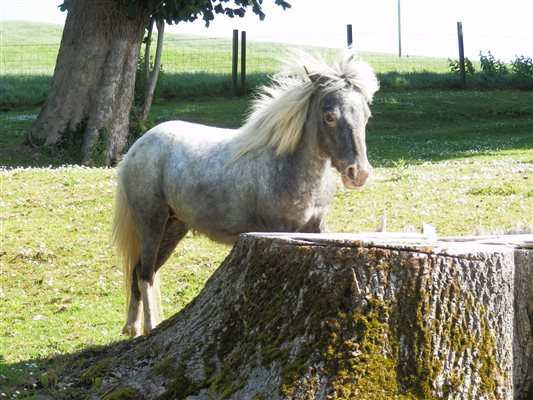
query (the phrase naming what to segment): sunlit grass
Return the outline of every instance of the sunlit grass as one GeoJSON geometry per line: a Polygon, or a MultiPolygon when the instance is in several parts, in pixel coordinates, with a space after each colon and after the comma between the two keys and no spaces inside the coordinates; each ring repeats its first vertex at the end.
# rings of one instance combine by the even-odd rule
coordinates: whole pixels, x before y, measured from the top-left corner
{"type": "MultiPolygon", "coordinates": [[[[46,360],[75,352],[87,347],[107,344],[121,339],[120,333],[125,313],[122,283],[122,271],[111,245],[109,229],[113,205],[114,169],[66,166],[57,168],[20,168],[0,171],[2,193],[1,208],[0,285],[0,381],[1,393],[14,393],[39,383],[39,369],[47,364],[46,360]]],[[[189,235],[181,244],[162,272],[162,298],[166,315],[172,315],[194,298],[213,271],[222,261],[230,248],[213,244],[204,238],[189,235]]]]}
{"type": "MultiPolygon", "coordinates": [[[[113,169],[91,169],[76,167],[3,170],[2,175],[2,247],[0,251],[2,266],[2,345],[4,362],[10,363],[47,358],[79,350],[85,346],[103,344],[118,340],[123,317],[122,273],[110,244],[109,229],[113,205],[114,173],[113,169]]],[[[509,229],[530,223],[533,196],[530,184],[532,178],[531,151],[519,155],[483,156],[465,160],[377,168],[371,181],[362,189],[350,191],[339,188],[328,218],[328,230],[338,232],[375,231],[385,213],[389,231],[418,230],[422,223],[432,223],[441,235],[474,235],[476,226],[482,225],[489,229],[509,229]]],[[[166,314],[171,316],[193,298],[214,269],[219,265],[230,249],[189,234],[163,269],[163,301],[166,314]]]]}
{"type": "Polygon", "coordinates": [[[419,232],[423,224],[431,224],[436,227],[439,236],[457,236],[474,235],[478,227],[483,227],[486,232],[507,232],[533,225],[533,193],[531,189],[531,181],[533,177],[533,166],[530,162],[532,153],[512,156],[474,157],[467,159],[410,165],[396,166],[376,169],[373,180],[356,192],[340,189],[335,198],[333,209],[330,216],[330,228],[334,231],[346,232],[375,231],[382,224],[382,215],[386,216],[388,230],[394,232],[419,232]]]}

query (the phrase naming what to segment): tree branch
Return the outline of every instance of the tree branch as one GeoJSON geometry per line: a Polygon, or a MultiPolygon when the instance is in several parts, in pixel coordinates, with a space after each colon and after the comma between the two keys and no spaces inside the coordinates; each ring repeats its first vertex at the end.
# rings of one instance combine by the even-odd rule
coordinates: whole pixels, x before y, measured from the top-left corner
{"type": "MultiPolygon", "coordinates": [[[[160,68],[161,64],[161,59],[163,44],[165,22],[160,20],[156,20],[156,26],[158,31],[156,51],[153,69],[150,75],[149,68],[146,68],[146,77],[145,96],[142,114],[141,113],[141,118],[145,120],[147,119],[150,111],[157,82],[160,68]]],[[[148,58],[145,54],[145,66],[148,58]]],[[[151,29],[153,25],[153,18],[150,27],[151,29]]]]}

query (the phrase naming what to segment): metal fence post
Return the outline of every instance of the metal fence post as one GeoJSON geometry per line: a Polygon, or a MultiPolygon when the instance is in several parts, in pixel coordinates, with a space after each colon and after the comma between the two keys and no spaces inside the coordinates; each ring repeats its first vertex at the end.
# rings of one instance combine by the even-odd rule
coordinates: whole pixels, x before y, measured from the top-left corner
{"type": "Polygon", "coordinates": [[[236,96],[237,94],[237,87],[238,53],[238,30],[233,30],[233,42],[232,61],[232,65],[231,88],[231,96],[236,96]]]}
{"type": "Polygon", "coordinates": [[[240,94],[245,96],[246,92],[246,31],[242,31],[241,34],[241,80],[240,85],[241,83],[240,94]]]}
{"type": "Polygon", "coordinates": [[[397,21],[398,35],[398,57],[400,58],[402,57],[402,53],[401,30],[401,1],[399,0],[397,2],[397,15],[398,23],[397,21]]]}
{"type": "Polygon", "coordinates": [[[462,22],[457,22],[458,43],[459,51],[460,78],[461,82],[461,88],[465,88],[466,86],[466,78],[465,65],[464,48],[463,33],[462,22]]]}
{"type": "Polygon", "coordinates": [[[352,26],[353,25],[349,24],[347,26],[347,42],[348,48],[351,48],[353,43],[352,26]]]}

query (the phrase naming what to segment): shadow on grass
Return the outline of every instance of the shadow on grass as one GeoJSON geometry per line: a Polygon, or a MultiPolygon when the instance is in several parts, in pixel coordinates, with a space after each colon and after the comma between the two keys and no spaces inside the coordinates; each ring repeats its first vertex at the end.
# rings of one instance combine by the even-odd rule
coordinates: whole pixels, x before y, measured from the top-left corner
{"type": "Polygon", "coordinates": [[[44,101],[49,91],[52,79],[51,75],[22,75],[18,74],[12,75],[7,74],[0,76],[0,111],[4,111],[20,107],[40,106],[44,101]]]}
{"type": "MultiPolygon", "coordinates": [[[[183,99],[196,99],[200,97],[226,97],[231,95],[231,74],[200,72],[189,72],[173,73],[162,71],[159,76],[155,96],[164,100],[183,99]]],[[[0,110],[4,111],[20,107],[36,106],[43,103],[50,88],[52,77],[48,75],[33,75],[8,74],[0,76],[0,110]]],[[[421,70],[414,72],[386,72],[377,74],[383,90],[437,90],[458,89],[462,87],[459,76],[453,73],[441,73],[421,70]]],[[[497,75],[496,74],[477,73],[466,77],[466,87],[470,90],[533,90],[533,76],[519,75],[511,73],[497,75]]],[[[253,92],[257,87],[268,83],[270,73],[255,72],[246,74],[244,83],[240,74],[238,78],[237,86],[239,95],[253,92]]],[[[138,96],[142,97],[142,79],[138,79],[136,91],[138,96]]]]}
{"type": "Polygon", "coordinates": [[[33,359],[7,364],[0,354],[0,395],[4,398],[47,399],[66,399],[70,400],[83,399],[90,390],[98,387],[101,379],[107,372],[105,362],[101,361],[122,353],[134,346],[140,340],[144,340],[144,337],[134,340],[124,340],[101,346],[93,346],[78,352],[41,359],[33,359]],[[68,375],[68,381],[64,380],[68,375]]]}

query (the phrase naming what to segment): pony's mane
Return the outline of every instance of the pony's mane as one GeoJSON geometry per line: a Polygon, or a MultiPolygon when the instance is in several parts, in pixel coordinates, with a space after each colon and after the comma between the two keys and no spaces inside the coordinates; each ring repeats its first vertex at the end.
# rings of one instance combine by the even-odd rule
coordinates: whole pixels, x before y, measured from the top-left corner
{"type": "Polygon", "coordinates": [[[319,93],[323,95],[342,88],[348,83],[362,94],[368,103],[372,101],[374,93],[378,90],[379,86],[377,79],[372,69],[367,63],[355,60],[353,53],[344,52],[341,57],[329,64],[321,56],[315,56],[300,51],[294,52],[291,57],[284,60],[284,67],[282,71],[271,78],[271,84],[260,88],[252,104],[251,110],[239,134],[239,139],[233,158],[233,162],[250,151],[269,146],[275,149],[275,154],[279,156],[292,153],[296,148],[301,139],[311,99],[314,93],[319,93]]]}

